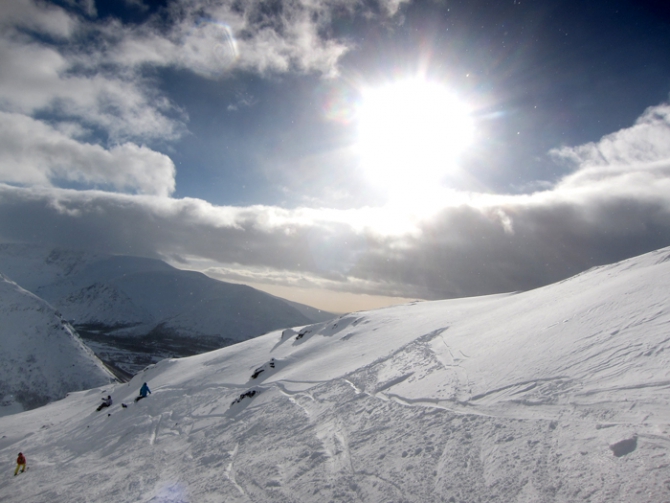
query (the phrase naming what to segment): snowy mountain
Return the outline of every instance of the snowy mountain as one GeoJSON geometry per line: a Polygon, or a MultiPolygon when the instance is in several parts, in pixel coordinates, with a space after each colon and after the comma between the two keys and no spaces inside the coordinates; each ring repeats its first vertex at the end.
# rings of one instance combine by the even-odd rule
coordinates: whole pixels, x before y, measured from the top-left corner
{"type": "Polygon", "coordinates": [[[0,416],[34,408],[64,397],[68,392],[81,390],[110,383],[112,376],[79,338],[69,324],[65,322],[55,310],[42,300],[23,289],[0,274],[0,416]]]}
{"type": "Polygon", "coordinates": [[[231,284],[215,280],[197,272],[179,270],[161,261],[147,258],[86,253],[78,251],[46,248],[17,244],[0,244],[0,271],[56,308],[71,322],[86,341],[103,360],[133,374],[148,364],[167,357],[190,355],[233,344],[280,328],[330,319],[335,315],[308,308],[300,309],[294,304],[243,285],[231,284]]]}
{"type": "Polygon", "coordinates": [[[27,455],[29,472],[0,481],[0,501],[77,501],[154,502],[469,502],[662,502],[670,500],[668,469],[670,465],[670,248],[608,266],[596,268],[560,283],[524,293],[422,303],[346,315],[332,321],[278,331],[219,350],[187,358],[165,360],[140,372],[131,382],[76,393],[43,408],[0,419],[0,459],[14,459],[20,450],[27,455]],[[108,416],[93,409],[109,392],[116,401],[108,416]],[[138,404],[131,401],[145,380],[154,392],[138,404]]]}

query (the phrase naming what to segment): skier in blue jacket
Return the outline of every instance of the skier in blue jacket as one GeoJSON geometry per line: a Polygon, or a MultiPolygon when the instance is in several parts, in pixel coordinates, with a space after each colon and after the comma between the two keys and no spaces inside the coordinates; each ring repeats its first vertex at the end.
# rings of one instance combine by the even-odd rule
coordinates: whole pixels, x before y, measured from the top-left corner
{"type": "Polygon", "coordinates": [[[151,394],[151,392],[146,382],[142,385],[142,386],[139,393],[139,396],[135,398],[135,402],[139,401],[147,396],[147,394],[151,394]]]}

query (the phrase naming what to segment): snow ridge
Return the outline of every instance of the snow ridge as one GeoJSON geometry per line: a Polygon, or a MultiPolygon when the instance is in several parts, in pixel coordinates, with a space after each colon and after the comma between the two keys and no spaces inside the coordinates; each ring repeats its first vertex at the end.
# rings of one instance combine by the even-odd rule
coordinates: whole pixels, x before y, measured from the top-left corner
{"type": "Polygon", "coordinates": [[[0,358],[0,415],[31,409],[62,398],[69,392],[99,386],[110,382],[112,376],[77,335],[73,328],[48,304],[0,274],[0,358]]]}

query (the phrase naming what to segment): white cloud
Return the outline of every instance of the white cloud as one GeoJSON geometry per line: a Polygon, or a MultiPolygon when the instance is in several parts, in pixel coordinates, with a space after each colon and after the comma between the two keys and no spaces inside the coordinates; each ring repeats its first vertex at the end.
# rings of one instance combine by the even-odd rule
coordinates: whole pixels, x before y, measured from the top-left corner
{"type": "MultiPolygon", "coordinates": [[[[135,143],[127,139],[175,138],[180,132],[180,124],[166,115],[170,108],[169,103],[154,92],[142,79],[132,72],[109,73],[96,67],[95,47],[80,47],[81,42],[95,26],[51,4],[26,0],[0,3],[0,59],[2,66],[0,73],[0,180],[13,184],[46,186],[62,183],[77,183],[109,189],[167,196],[175,190],[175,167],[167,156],[135,143]],[[83,141],[92,137],[95,131],[102,131],[107,140],[107,147],[83,141]],[[49,116],[53,125],[30,117],[49,116]]],[[[86,0],[78,3],[91,15],[95,13],[93,3],[86,0]]]]}
{"type": "Polygon", "coordinates": [[[85,14],[91,17],[97,16],[97,9],[95,4],[95,0],[63,0],[67,3],[82,10],[85,14]]]}
{"type": "Polygon", "coordinates": [[[0,58],[3,62],[3,70],[0,74],[0,104],[4,110],[32,114],[42,110],[77,118],[85,123],[102,128],[115,140],[127,138],[174,138],[180,133],[180,125],[163,113],[171,109],[165,100],[153,95],[139,77],[122,78],[99,73],[88,75],[72,73],[73,63],[54,49],[37,43],[22,43],[0,38],[0,58]]]}
{"type": "Polygon", "coordinates": [[[382,7],[386,10],[389,15],[395,15],[400,8],[402,4],[406,3],[410,3],[411,0],[387,0],[382,2],[381,3],[382,7]]]}
{"type": "Polygon", "coordinates": [[[12,0],[8,1],[0,2],[0,28],[6,30],[10,30],[16,27],[36,30],[56,37],[65,38],[69,37],[73,32],[77,25],[77,21],[60,8],[56,6],[44,3],[38,3],[32,0],[12,0]]]}
{"type": "Polygon", "coordinates": [[[553,156],[572,165],[576,170],[562,179],[555,187],[555,191],[577,197],[582,195],[599,193],[611,197],[618,196],[650,201],[654,199],[662,203],[666,201],[670,192],[670,104],[664,103],[647,109],[634,125],[605,136],[598,141],[574,147],[564,147],[550,152],[553,156]]]}
{"type": "Polygon", "coordinates": [[[330,20],[330,9],[353,9],[357,1],[318,2],[305,0],[280,2],[270,5],[259,0],[240,3],[231,1],[208,3],[197,1],[181,2],[173,10],[174,18],[170,32],[147,25],[119,30],[119,25],[110,25],[107,34],[119,40],[107,56],[122,66],[135,66],[145,64],[186,68],[207,77],[217,77],[232,69],[249,70],[262,73],[296,71],[310,72],[315,71],[327,75],[336,74],[338,61],[351,47],[345,42],[324,37],[322,33],[330,20]]]}
{"type": "Polygon", "coordinates": [[[126,143],[106,149],[98,145],[83,143],[73,139],[61,131],[41,122],[23,115],[0,112],[0,180],[11,183],[49,185],[55,178],[83,183],[111,186],[118,190],[127,190],[166,196],[175,190],[175,168],[169,157],[142,146],[126,143]]]}
{"type": "Polygon", "coordinates": [[[630,166],[648,164],[663,161],[670,161],[670,104],[662,104],[657,106],[649,107],[632,127],[607,135],[597,142],[592,142],[576,147],[566,147],[550,151],[553,155],[573,163],[581,168],[588,168],[602,166],[630,166]]]}

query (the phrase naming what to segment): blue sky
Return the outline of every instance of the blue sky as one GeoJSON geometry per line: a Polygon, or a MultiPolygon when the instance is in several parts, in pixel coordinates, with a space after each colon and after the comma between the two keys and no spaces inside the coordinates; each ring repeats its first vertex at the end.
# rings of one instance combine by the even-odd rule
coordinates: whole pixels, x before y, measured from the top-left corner
{"type": "Polygon", "coordinates": [[[225,1],[62,0],[51,2],[18,0],[0,5],[0,241],[23,241],[162,258],[179,267],[198,269],[223,280],[241,282],[332,311],[348,311],[411,299],[433,299],[529,289],[558,280],[590,267],[670,245],[670,9],[660,0],[575,1],[571,0],[439,1],[277,0],[225,1]]]}

